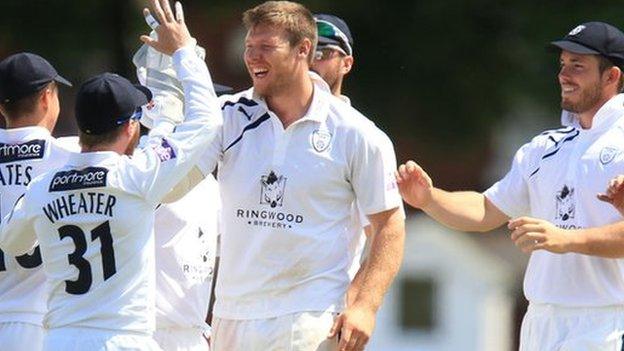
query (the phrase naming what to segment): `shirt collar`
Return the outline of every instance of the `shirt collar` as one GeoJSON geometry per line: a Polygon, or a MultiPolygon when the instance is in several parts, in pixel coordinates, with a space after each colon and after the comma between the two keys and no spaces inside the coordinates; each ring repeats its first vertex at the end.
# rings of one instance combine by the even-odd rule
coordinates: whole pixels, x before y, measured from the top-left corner
{"type": "Polygon", "coordinates": [[[350,106],[351,106],[351,101],[349,97],[345,95],[340,95],[339,98],[340,99],[344,102],[350,106]]]}
{"type": "MultiPolygon", "coordinates": [[[[613,123],[624,115],[624,94],[618,94],[605,103],[597,112],[593,117],[592,126],[589,130],[601,130],[614,124],[613,123]]],[[[571,126],[581,130],[582,128],[577,114],[563,109],[561,116],[561,122],[563,126],[571,126]]]]}
{"type": "Polygon", "coordinates": [[[26,139],[44,138],[45,139],[49,138],[51,135],[49,130],[43,127],[37,126],[30,126],[28,127],[15,128],[7,129],[0,129],[0,139],[6,142],[12,143],[13,142],[20,142],[26,139]]]}

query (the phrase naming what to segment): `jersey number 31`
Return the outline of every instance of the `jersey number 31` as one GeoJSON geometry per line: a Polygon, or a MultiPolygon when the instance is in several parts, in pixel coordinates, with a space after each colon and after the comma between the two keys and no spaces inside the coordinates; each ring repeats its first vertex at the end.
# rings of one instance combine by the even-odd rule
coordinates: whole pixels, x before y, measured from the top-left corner
{"type": "MultiPolygon", "coordinates": [[[[76,280],[65,280],[66,286],[65,291],[70,294],[79,295],[87,293],[92,285],[92,272],[90,263],[83,256],[87,250],[87,246],[86,235],[80,227],[73,225],[65,225],[58,229],[61,241],[68,236],[72,239],[76,248],[74,252],[68,255],[69,264],[74,265],[79,271],[78,276],[76,280]]],[[[100,252],[102,259],[103,275],[105,281],[116,273],[116,267],[113,246],[113,241],[108,220],[90,231],[92,242],[99,239],[101,244],[100,252]]]]}

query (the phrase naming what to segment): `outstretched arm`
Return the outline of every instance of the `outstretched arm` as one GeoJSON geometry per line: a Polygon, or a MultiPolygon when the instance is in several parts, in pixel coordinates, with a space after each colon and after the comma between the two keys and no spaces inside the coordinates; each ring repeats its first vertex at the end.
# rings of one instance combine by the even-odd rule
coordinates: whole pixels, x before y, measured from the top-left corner
{"type": "Polygon", "coordinates": [[[422,209],[426,213],[437,221],[455,230],[485,232],[496,228],[507,222],[509,217],[500,210],[482,194],[472,191],[448,192],[434,187],[431,178],[418,164],[411,160],[400,166],[396,174],[399,190],[405,202],[416,208],[422,209]]]}

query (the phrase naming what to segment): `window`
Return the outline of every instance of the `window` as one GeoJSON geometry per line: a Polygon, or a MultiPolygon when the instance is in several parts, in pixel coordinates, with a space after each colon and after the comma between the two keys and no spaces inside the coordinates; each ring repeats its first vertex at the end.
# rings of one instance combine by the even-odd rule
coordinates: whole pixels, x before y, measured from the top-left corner
{"type": "Polygon", "coordinates": [[[416,331],[431,332],[436,326],[436,285],[434,280],[429,277],[407,277],[402,280],[399,285],[399,297],[400,301],[399,322],[401,327],[407,331],[416,331]]]}

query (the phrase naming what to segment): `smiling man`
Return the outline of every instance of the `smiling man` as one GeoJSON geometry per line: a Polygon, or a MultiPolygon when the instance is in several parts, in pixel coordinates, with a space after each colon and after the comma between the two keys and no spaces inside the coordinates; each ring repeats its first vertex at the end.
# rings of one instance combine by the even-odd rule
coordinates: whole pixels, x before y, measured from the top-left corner
{"type": "Polygon", "coordinates": [[[544,132],[518,150],[508,174],[482,194],[475,192],[447,192],[434,187],[428,175],[413,160],[399,167],[397,179],[404,200],[447,226],[464,231],[488,231],[507,223],[514,243],[523,251],[531,255],[524,282],[524,292],[530,304],[522,325],[520,350],[524,351],[543,350],[621,350],[624,337],[624,223],[619,213],[608,203],[598,201],[596,195],[604,190],[609,181],[624,170],[624,98],[622,94],[624,58],[624,34],[613,26],[600,22],[589,22],[576,27],[561,40],[552,42],[550,46],[559,52],[560,71],[557,79],[560,85],[563,128],[544,132]]]}
{"type": "Polygon", "coordinates": [[[214,350],[295,350],[299,351],[328,350],[362,350],[374,329],[376,313],[401,262],[404,236],[404,216],[394,174],[396,162],[392,143],[385,134],[356,110],[332,96],[326,83],[310,70],[317,38],[317,28],[312,14],[302,5],[286,1],[270,1],[244,12],[243,20],[247,28],[244,59],[254,87],[238,94],[221,97],[225,123],[221,136],[200,162],[203,173],[209,175],[217,165],[222,204],[223,233],[221,244],[221,265],[217,281],[213,328],[214,350]],[[356,200],[373,228],[370,256],[362,270],[361,289],[350,304],[346,305],[346,294],[351,283],[349,272],[356,257],[357,229],[351,219],[352,207],[356,200]]]}

